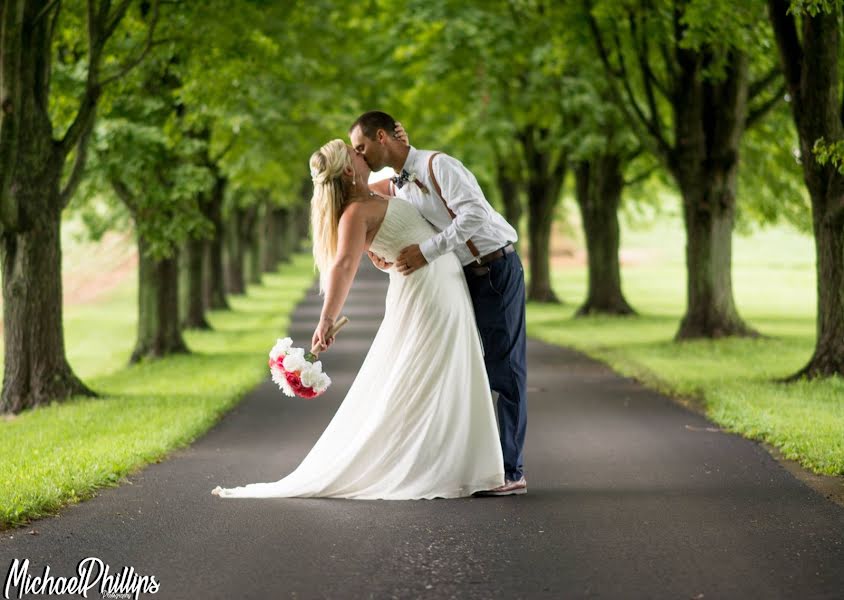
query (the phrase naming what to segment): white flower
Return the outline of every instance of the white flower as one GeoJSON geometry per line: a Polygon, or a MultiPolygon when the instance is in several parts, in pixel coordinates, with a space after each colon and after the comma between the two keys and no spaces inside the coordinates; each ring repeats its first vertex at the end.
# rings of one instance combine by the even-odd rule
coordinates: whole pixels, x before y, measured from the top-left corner
{"type": "Polygon", "coordinates": [[[287,354],[300,357],[304,357],[305,353],[304,349],[302,348],[297,347],[293,347],[288,350],[287,354]]]}
{"type": "Polygon", "coordinates": [[[317,373],[322,373],[322,365],[321,361],[317,361],[313,363],[312,362],[311,369],[312,369],[317,373]]]}
{"type": "Polygon", "coordinates": [[[302,384],[306,387],[317,389],[321,378],[321,375],[322,374],[311,368],[306,368],[301,371],[300,376],[302,384]]]}
{"type": "Polygon", "coordinates": [[[282,339],[278,339],[275,345],[270,352],[269,356],[271,360],[275,361],[279,356],[285,355],[292,345],[292,339],[289,337],[282,339]]]}
{"type": "Polygon", "coordinates": [[[283,360],[283,366],[285,370],[289,372],[298,371],[302,369],[308,364],[302,355],[290,353],[285,356],[283,360]]]}
{"type": "Polygon", "coordinates": [[[328,375],[324,373],[320,373],[318,382],[315,389],[321,393],[331,385],[331,380],[328,375]]]}

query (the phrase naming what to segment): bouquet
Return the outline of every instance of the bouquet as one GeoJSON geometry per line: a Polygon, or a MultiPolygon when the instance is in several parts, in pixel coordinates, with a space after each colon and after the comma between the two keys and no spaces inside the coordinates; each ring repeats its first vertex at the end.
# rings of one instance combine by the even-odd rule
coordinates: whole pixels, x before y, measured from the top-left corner
{"type": "MultiPolygon", "coordinates": [[[[285,395],[292,397],[313,398],[323,393],[331,385],[331,379],[322,370],[322,366],[317,353],[318,347],[314,346],[311,351],[306,353],[303,348],[292,347],[292,338],[288,337],[283,339],[279,339],[269,354],[269,363],[272,379],[281,389],[285,395]]],[[[328,333],[328,337],[333,337],[349,320],[345,317],[341,317],[328,333]]]]}

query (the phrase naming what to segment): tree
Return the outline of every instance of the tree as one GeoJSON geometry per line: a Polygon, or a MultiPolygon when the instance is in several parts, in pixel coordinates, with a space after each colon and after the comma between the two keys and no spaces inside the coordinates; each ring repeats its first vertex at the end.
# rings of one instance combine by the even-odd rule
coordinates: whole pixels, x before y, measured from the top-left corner
{"type": "MultiPolygon", "coordinates": [[[[1,404],[3,412],[15,412],[76,394],[94,394],[74,373],[66,360],[62,322],[61,253],[59,230],[62,213],[82,177],[88,142],[102,90],[139,63],[153,44],[153,34],[159,15],[158,0],[140,3],[140,11],[121,31],[120,51],[114,55],[108,44],[124,22],[133,1],[86,1],[84,16],[76,14],[59,2],[43,0],[24,3],[19,38],[15,34],[3,39],[4,60],[20,61],[17,82],[12,68],[9,81],[4,69],[3,89],[19,93],[20,126],[13,151],[15,163],[10,179],[11,192],[0,198],[2,234],[0,241],[3,281],[5,366],[1,404]],[[54,68],[69,71],[80,66],[85,75],[71,102],[69,97],[56,102],[58,85],[51,86],[54,68]],[[54,45],[60,40],[62,49],[54,66],[54,45]],[[73,161],[63,182],[67,161],[72,156],[73,161]],[[63,125],[67,126],[58,138],[53,135],[63,125]],[[86,39],[80,39],[81,31],[87,31],[86,39]]],[[[12,9],[20,3],[3,3],[4,17],[16,22],[12,9]]],[[[8,141],[3,130],[3,144],[8,141]]],[[[4,167],[3,178],[9,176],[4,167]]]]}
{"type": "Polygon", "coordinates": [[[128,214],[137,240],[139,261],[138,284],[138,316],[137,341],[129,362],[189,352],[181,332],[179,309],[178,247],[188,236],[206,236],[210,228],[195,200],[211,187],[211,174],[198,160],[205,154],[205,143],[181,134],[178,125],[182,117],[182,108],[178,100],[179,80],[172,71],[177,63],[174,45],[150,56],[143,68],[124,80],[106,96],[105,108],[92,137],[88,173],[82,188],[86,197],[115,198],[128,214]]]}
{"type": "Polygon", "coordinates": [[[668,2],[640,1],[625,3],[585,1],[585,5],[595,44],[616,97],[643,144],[671,174],[681,191],[686,232],[687,307],[677,334],[677,339],[757,335],[738,315],[732,291],[732,237],[736,207],[736,191],[741,140],[746,128],[759,121],[782,97],[778,67],[766,65],[757,16],[759,2],[741,4],[695,0],[668,2]]]}
{"type": "MultiPolygon", "coordinates": [[[[211,309],[226,310],[230,308],[227,300],[223,254],[224,248],[225,225],[223,219],[223,207],[226,191],[229,181],[221,165],[222,155],[213,155],[207,149],[202,163],[210,172],[213,179],[213,185],[201,205],[201,209],[205,217],[213,226],[213,233],[206,242],[206,259],[208,263],[208,277],[205,283],[205,305],[211,309]]],[[[202,133],[206,142],[205,147],[210,148],[210,129],[202,133]]]]}
{"type": "Polygon", "coordinates": [[[250,240],[256,236],[259,206],[252,195],[247,196],[242,190],[231,194],[226,222],[226,278],[227,292],[231,294],[245,294],[247,283],[247,256],[249,249],[250,240]]]}
{"type": "Polygon", "coordinates": [[[636,313],[622,293],[619,255],[620,241],[620,231],[618,213],[624,186],[624,167],[629,157],[619,152],[608,151],[579,161],[575,165],[576,188],[575,193],[580,212],[587,247],[588,269],[587,297],[576,312],[576,317],[599,313],[606,314],[631,315],[636,313]]]}
{"type": "Polygon", "coordinates": [[[574,315],[579,317],[595,314],[631,315],[636,313],[624,297],[621,284],[619,211],[625,186],[646,179],[653,169],[653,159],[644,151],[613,98],[591,40],[591,34],[581,12],[573,8],[565,20],[570,26],[561,41],[569,48],[576,66],[565,80],[564,110],[574,116],[563,142],[569,148],[575,176],[575,198],[579,209],[587,251],[588,282],[586,298],[574,315]],[[638,172],[630,181],[625,178],[634,163],[638,172]]]}
{"type": "Polygon", "coordinates": [[[844,375],[844,175],[841,168],[841,145],[844,138],[844,106],[841,89],[841,3],[829,0],[768,0],[769,13],[789,94],[789,101],[798,134],[803,175],[811,199],[813,228],[817,257],[817,335],[813,357],[792,378],[844,375]]]}

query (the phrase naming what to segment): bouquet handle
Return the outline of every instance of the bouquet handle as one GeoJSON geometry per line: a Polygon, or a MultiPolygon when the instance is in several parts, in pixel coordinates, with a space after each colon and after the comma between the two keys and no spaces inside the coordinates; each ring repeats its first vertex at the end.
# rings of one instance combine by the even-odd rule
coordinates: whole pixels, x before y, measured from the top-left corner
{"type": "MultiPolygon", "coordinates": [[[[327,337],[334,337],[338,331],[350,321],[346,316],[341,316],[338,320],[331,328],[327,333],[327,337]]],[[[320,346],[316,345],[311,348],[310,353],[316,356],[318,353],[319,347],[320,346]]]]}

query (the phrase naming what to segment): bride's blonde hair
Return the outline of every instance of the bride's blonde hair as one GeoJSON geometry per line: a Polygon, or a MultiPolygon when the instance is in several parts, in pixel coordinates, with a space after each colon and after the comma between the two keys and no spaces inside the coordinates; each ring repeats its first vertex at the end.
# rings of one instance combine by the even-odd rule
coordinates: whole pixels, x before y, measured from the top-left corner
{"type": "Polygon", "coordinates": [[[346,199],[344,179],[350,179],[342,174],[346,166],[354,168],[344,140],[334,139],[312,154],[309,162],[314,188],[311,204],[311,219],[313,242],[313,254],[316,266],[320,274],[320,291],[324,292],[326,286],[328,272],[337,253],[338,231],[339,221],[346,199]]]}

